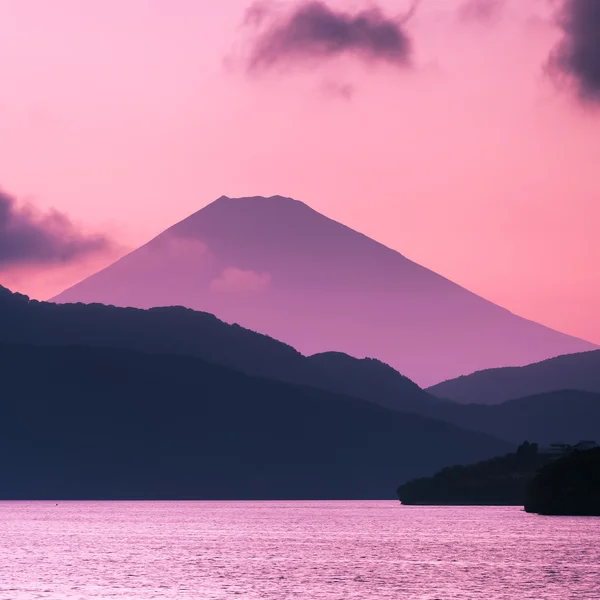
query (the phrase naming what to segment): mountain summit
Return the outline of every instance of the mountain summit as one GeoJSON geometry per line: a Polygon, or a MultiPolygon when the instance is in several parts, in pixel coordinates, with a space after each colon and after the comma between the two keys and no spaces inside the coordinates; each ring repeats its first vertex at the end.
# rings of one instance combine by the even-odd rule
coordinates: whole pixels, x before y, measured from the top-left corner
{"type": "Polygon", "coordinates": [[[165,305],[182,305],[216,314],[220,318],[264,333],[291,344],[305,354],[333,351],[381,359],[423,386],[489,367],[527,364],[562,354],[594,349],[593,345],[519,317],[415,263],[395,251],[317,212],[302,202],[278,196],[270,197],[230,198],[223,196],[105,269],[58,295],[55,302],[101,303],[144,308],[165,305]]]}

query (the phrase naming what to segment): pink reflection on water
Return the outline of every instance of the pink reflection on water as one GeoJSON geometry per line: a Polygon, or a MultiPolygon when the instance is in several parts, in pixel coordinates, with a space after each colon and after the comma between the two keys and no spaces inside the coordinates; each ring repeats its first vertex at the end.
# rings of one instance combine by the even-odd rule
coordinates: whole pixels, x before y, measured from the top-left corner
{"type": "Polygon", "coordinates": [[[83,599],[148,600],[152,599],[217,600],[231,598],[279,600],[371,600],[394,599],[429,600],[554,600],[598,598],[600,584],[597,566],[600,562],[600,518],[547,518],[529,515],[517,508],[405,507],[393,502],[59,502],[0,503],[2,534],[0,541],[0,597],[15,600],[52,599],[70,600],[83,599]]]}

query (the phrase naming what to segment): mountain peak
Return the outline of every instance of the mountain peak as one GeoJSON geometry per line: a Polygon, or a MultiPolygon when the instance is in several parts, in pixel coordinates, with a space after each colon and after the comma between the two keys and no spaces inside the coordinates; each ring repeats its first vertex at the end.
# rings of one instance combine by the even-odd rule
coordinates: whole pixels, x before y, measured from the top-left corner
{"type": "Polygon", "coordinates": [[[266,196],[259,195],[251,196],[244,196],[232,197],[224,195],[217,199],[215,202],[223,200],[223,201],[246,202],[261,202],[282,201],[286,201],[303,204],[305,204],[291,197],[284,196],[276,194],[278,195],[266,196]]]}
{"type": "Polygon", "coordinates": [[[275,222],[292,221],[299,215],[301,210],[306,215],[310,214],[314,217],[326,218],[306,204],[293,198],[277,195],[268,197],[264,196],[230,197],[223,195],[173,226],[167,230],[178,235],[193,236],[194,232],[190,227],[196,227],[203,222],[212,221],[213,225],[224,227],[230,226],[236,223],[243,223],[247,225],[257,220],[269,223],[272,227],[275,222]]]}
{"type": "Polygon", "coordinates": [[[275,210],[305,208],[315,213],[317,212],[305,203],[293,198],[279,195],[267,196],[257,196],[231,197],[223,195],[200,211],[213,206],[223,208],[232,209],[237,208],[261,210],[275,210]]]}

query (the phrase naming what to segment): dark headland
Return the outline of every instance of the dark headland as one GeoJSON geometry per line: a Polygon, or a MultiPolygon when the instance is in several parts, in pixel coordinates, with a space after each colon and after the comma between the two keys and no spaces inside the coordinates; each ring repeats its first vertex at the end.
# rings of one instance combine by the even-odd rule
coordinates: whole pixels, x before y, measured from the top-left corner
{"type": "Polygon", "coordinates": [[[456,466],[444,468],[432,477],[415,479],[400,486],[397,491],[400,501],[405,505],[524,505],[525,488],[539,469],[550,461],[552,457],[538,451],[538,445],[525,442],[513,453],[465,466],[456,466]]]}
{"type": "Polygon", "coordinates": [[[467,466],[446,467],[431,477],[415,479],[398,487],[397,494],[403,505],[452,505],[525,506],[529,512],[541,512],[545,514],[593,514],[593,510],[600,511],[598,500],[600,492],[600,447],[590,451],[577,449],[594,446],[594,442],[580,442],[577,446],[557,445],[541,450],[536,443],[523,442],[516,452],[467,466]],[[549,512],[553,510],[567,510],[568,501],[573,501],[568,513],[549,512]]]}
{"type": "Polygon", "coordinates": [[[558,460],[544,466],[527,487],[525,499],[525,511],[545,515],[584,516],[600,516],[600,446],[587,450],[577,450],[558,460]]]}

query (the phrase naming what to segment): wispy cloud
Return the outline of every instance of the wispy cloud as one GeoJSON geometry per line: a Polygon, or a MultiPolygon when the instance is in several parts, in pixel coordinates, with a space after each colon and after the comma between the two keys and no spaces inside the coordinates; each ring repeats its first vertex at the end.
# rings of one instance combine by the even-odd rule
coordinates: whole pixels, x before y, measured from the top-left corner
{"type": "Polygon", "coordinates": [[[99,235],[87,235],[79,231],[66,215],[56,211],[44,215],[37,212],[29,205],[19,206],[15,198],[0,190],[0,268],[18,265],[34,265],[49,264],[62,265],[74,262],[94,253],[108,250],[111,246],[107,237],[99,235]]]}
{"type": "Polygon", "coordinates": [[[324,94],[330,97],[341,99],[348,101],[352,100],[355,94],[356,90],[354,85],[350,83],[343,83],[329,80],[322,83],[321,89],[324,94]]]}
{"type": "Polygon", "coordinates": [[[256,36],[253,42],[247,68],[252,72],[268,69],[277,65],[307,62],[320,62],[344,55],[350,55],[364,61],[385,63],[402,67],[410,66],[412,43],[405,29],[406,20],[411,17],[417,2],[408,14],[398,19],[388,17],[377,7],[353,13],[330,8],[323,2],[317,0],[300,4],[290,12],[281,14],[271,5],[263,2],[252,5],[246,15],[245,24],[256,29],[256,36]]]}
{"type": "Polygon", "coordinates": [[[564,76],[573,83],[580,99],[585,102],[600,103],[600,0],[565,0],[558,12],[558,23],[563,33],[563,37],[551,53],[548,63],[551,74],[564,76]]]}
{"type": "Polygon", "coordinates": [[[253,292],[260,292],[266,289],[271,283],[271,276],[267,273],[258,272],[251,270],[245,270],[234,267],[228,267],[215,279],[211,282],[210,287],[213,291],[234,293],[253,292]]]}
{"type": "Polygon", "coordinates": [[[472,22],[489,23],[494,21],[499,18],[506,4],[506,0],[466,0],[459,6],[458,15],[460,20],[464,22],[472,22]]]}

